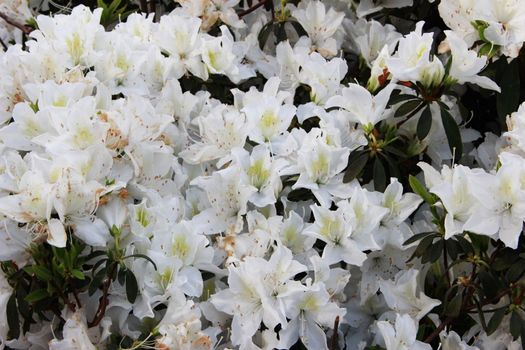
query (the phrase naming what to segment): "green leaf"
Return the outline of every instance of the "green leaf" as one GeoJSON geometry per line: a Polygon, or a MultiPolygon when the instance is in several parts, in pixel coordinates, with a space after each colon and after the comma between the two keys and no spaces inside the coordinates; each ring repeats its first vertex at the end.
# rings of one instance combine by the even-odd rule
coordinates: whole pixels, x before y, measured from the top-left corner
{"type": "Polygon", "coordinates": [[[125,284],[125,280],[126,276],[127,268],[120,268],[117,275],[118,277],[118,281],[120,285],[124,286],[125,284]]]}
{"type": "Polygon", "coordinates": [[[518,338],[521,334],[522,330],[522,323],[523,321],[521,317],[517,311],[513,311],[511,315],[510,322],[510,332],[512,335],[514,340],[518,338]]]}
{"type": "Polygon", "coordinates": [[[107,267],[105,267],[96,273],[91,282],[88,289],[88,296],[92,296],[100,286],[106,276],[107,271],[107,267]]]}
{"type": "Polygon", "coordinates": [[[343,182],[346,183],[350,182],[356,178],[361,173],[368,161],[369,155],[366,151],[359,151],[358,152],[354,152],[350,155],[347,168],[344,175],[343,182]]]}
{"type": "Polygon", "coordinates": [[[421,140],[423,140],[428,134],[431,128],[432,124],[432,114],[430,109],[430,105],[428,105],[424,108],[422,113],[418,121],[417,128],[417,137],[421,140]]]}
{"type": "Polygon", "coordinates": [[[285,22],[281,23],[277,22],[273,27],[273,29],[276,40],[276,44],[280,42],[285,41],[287,38],[287,34],[285,28],[285,22]]]}
{"type": "Polygon", "coordinates": [[[153,260],[149,257],[147,255],[141,254],[134,254],[124,257],[124,259],[131,258],[141,258],[146,260],[150,262],[153,266],[156,272],[157,270],[157,266],[153,260]]]}
{"type": "Polygon", "coordinates": [[[463,298],[463,294],[461,293],[456,293],[456,295],[448,302],[446,307],[445,312],[448,316],[455,317],[459,316],[461,309],[463,298]]]}
{"type": "Polygon", "coordinates": [[[18,338],[20,334],[20,325],[19,314],[16,301],[16,297],[15,293],[12,293],[7,303],[6,307],[6,311],[7,321],[9,328],[9,334],[11,338],[18,338]]]}
{"type": "Polygon", "coordinates": [[[25,298],[25,300],[29,303],[34,303],[49,297],[49,295],[46,289],[38,289],[28,294],[25,298]]]}
{"type": "Polygon", "coordinates": [[[438,260],[441,256],[443,252],[444,245],[444,241],[445,240],[441,239],[434,244],[433,244],[428,255],[428,257],[424,262],[422,258],[422,262],[426,263],[428,258],[428,262],[433,263],[438,260]]]}
{"type": "Polygon", "coordinates": [[[131,270],[127,270],[126,273],[126,293],[128,301],[133,304],[135,301],[138,295],[138,284],[136,278],[131,270]]]}
{"type": "Polygon", "coordinates": [[[455,163],[461,159],[463,151],[463,147],[459,127],[449,112],[445,109],[441,107],[441,117],[451,152],[454,156],[455,163]]]}
{"type": "Polygon", "coordinates": [[[33,274],[39,279],[46,282],[52,280],[53,278],[53,274],[46,268],[42,266],[36,265],[32,265],[34,266],[30,266],[24,267],[24,271],[25,271],[29,274],[33,274]]]}
{"type": "Polygon", "coordinates": [[[293,202],[296,202],[309,200],[315,198],[312,193],[309,189],[302,188],[298,188],[289,192],[287,196],[287,199],[293,202]]]}
{"type": "Polygon", "coordinates": [[[289,23],[292,25],[298,36],[298,37],[307,36],[307,32],[299,22],[294,20],[288,20],[288,24],[289,23]]]}
{"type": "Polygon", "coordinates": [[[413,100],[417,100],[419,99],[417,96],[405,94],[401,94],[397,95],[391,95],[390,100],[389,98],[388,106],[390,106],[406,101],[413,100]]]}
{"type": "Polygon", "coordinates": [[[384,166],[382,162],[377,156],[374,162],[373,172],[374,182],[374,187],[375,191],[383,192],[386,187],[386,174],[384,166]]]}
{"type": "Polygon", "coordinates": [[[396,111],[394,115],[395,118],[401,117],[407,115],[411,112],[415,110],[423,103],[420,99],[415,99],[417,100],[409,100],[401,105],[396,111]]]}
{"type": "Polygon", "coordinates": [[[525,261],[523,260],[519,260],[519,261],[515,263],[507,270],[506,277],[507,278],[509,282],[516,282],[525,272],[525,261]]]}
{"type": "Polygon", "coordinates": [[[428,236],[432,235],[436,236],[438,235],[434,232],[432,231],[430,232],[425,232],[416,234],[408,239],[402,244],[405,246],[411,244],[420,240],[428,236]]]}
{"type": "Polygon", "coordinates": [[[455,238],[459,244],[462,250],[465,254],[474,254],[474,249],[471,243],[465,238],[463,236],[457,235],[455,238]]]}
{"type": "Polygon", "coordinates": [[[494,312],[487,326],[487,335],[490,335],[498,328],[502,321],[505,315],[506,309],[505,307],[494,312]]]}
{"type": "Polygon", "coordinates": [[[519,60],[515,59],[508,63],[507,65],[506,60],[500,60],[506,62],[501,62],[498,71],[498,75],[500,78],[498,82],[501,89],[501,93],[497,95],[496,101],[497,103],[497,111],[501,121],[505,121],[507,115],[511,114],[517,110],[520,102],[520,81],[519,60]]]}
{"type": "Polygon", "coordinates": [[[80,270],[76,269],[72,269],[74,270],[71,270],[71,275],[77,279],[82,280],[86,279],[85,278],[85,276],[80,270]]]}
{"type": "Polygon", "coordinates": [[[446,249],[448,254],[454,262],[456,260],[459,254],[461,248],[459,244],[456,240],[450,239],[448,240],[446,240],[445,243],[446,249]]]}
{"type": "Polygon", "coordinates": [[[429,236],[422,239],[414,252],[407,262],[409,262],[410,261],[416,257],[420,257],[424,255],[427,251],[427,249],[431,246],[433,242],[435,237],[431,236],[429,236]]]}
{"type": "Polygon", "coordinates": [[[272,32],[274,24],[273,22],[267,22],[261,29],[258,35],[258,40],[261,50],[263,50],[268,38],[270,33],[272,32]]]}
{"type": "Polygon", "coordinates": [[[435,204],[436,200],[427,190],[415,176],[411,175],[409,175],[409,183],[411,188],[413,192],[417,194],[426,202],[431,205],[435,204]]]}

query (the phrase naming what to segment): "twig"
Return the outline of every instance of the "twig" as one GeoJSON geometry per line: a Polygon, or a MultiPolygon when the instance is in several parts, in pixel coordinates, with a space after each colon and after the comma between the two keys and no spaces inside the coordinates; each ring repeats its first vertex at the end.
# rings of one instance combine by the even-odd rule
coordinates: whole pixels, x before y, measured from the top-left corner
{"type": "Polygon", "coordinates": [[[4,50],[5,51],[9,50],[8,49],[7,45],[6,45],[2,39],[0,37],[0,43],[4,50]]]}
{"type": "Polygon", "coordinates": [[[145,13],[149,13],[148,12],[147,0],[140,0],[140,8],[141,12],[145,13]]]}
{"type": "Polygon", "coordinates": [[[239,13],[238,14],[239,18],[241,18],[251,13],[260,7],[262,7],[265,3],[266,5],[267,0],[261,0],[261,1],[245,10],[239,13]]]}
{"type": "Polygon", "coordinates": [[[151,13],[153,13],[153,21],[155,21],[156,11],[156,1],[154,0],[148,0],[149,10],[148,12],[151,13]]]}
{"type": "Polygon", "coordinates": [[[424,342],[426,343],[430,343],[435,339],[433,338],[437,337],[442,330],[456,318],[453,317],[449,317],[446,319],[440,324],[436,330],[427,337],[424,342]]]}
{"type": "Polygon", "coordinates": [[[1,18],[6,22],[12,26],[13,26],[21,30],[24,34],[28,34],[32,32],[33,30],[33,28],[27,25],[23,24],[20,23],[12,19],[5,14],[1,12],[0,13],[0,18],[1,18]]]}
{"type": "Polygon", "coordinates": [[[87,324],[89,328],[96,326],[100,323],[105,314],[106,309],[108,304],[108,294],[112,279],[118,265],[119,264],[114,264],[110,273],[106,276],[106,280],[104,282],[103,289],[103,293],[101,297],[100,296],[99,306],[95,315],[94,319],[87,324]]]}
{"type": "Polygon", "coordinates": [[[334,332],[331,339],[331,343],[330,350],[339,350],[338,331],[339,324],[340,320],[339,316],[337,316],[334,322],[334,328],[333,332],[334,332]]]}

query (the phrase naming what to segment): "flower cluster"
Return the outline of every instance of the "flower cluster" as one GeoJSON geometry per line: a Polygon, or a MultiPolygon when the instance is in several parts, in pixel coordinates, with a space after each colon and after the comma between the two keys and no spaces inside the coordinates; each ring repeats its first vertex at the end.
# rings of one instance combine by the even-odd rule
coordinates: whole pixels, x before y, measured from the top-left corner
{"type": "Polygon", "coordinates": [[[101,2],[95,10],[79,4],[68,11],[48,14],[39,14],[26,1],[12,0],[0,3],[0,40],[4,46],[0,61],[0,349],[246,349],[318,349],[455,350],[520,349],[525,340],[525,242],[521,237],[525,218],[525,103],[520,107],[519,53],[525,39],[525,0],[470,1],[464,0],[300,1],[178,0],[175,6],[147,14],[140,1],[140,11],[122,13],[121,1],[101,2]],[[480,100],[492,104],[483,110],[480,100]]]}

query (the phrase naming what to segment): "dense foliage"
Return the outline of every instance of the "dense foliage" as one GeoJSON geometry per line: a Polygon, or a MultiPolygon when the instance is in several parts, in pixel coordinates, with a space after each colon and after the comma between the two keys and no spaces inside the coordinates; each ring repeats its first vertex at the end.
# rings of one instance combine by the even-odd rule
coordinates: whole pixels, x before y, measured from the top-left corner
{"type": "Polygon", "coordinates": [[[479,350],[522,349],[525,342],[525,241],[522,234],[525,217],[525,127],[524,80],[525,0],[304,0],[300,1],[240,0],[8,0],[0,2],[0,243],[0,349],[216,349],[479,350]]]}

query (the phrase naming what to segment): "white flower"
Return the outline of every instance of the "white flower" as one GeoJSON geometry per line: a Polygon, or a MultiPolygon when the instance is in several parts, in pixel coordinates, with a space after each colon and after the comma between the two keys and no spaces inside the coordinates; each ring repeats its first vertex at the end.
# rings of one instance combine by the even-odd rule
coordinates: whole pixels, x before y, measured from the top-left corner
{"type": "Polygon", "coordinates": [[[465,0],[458,1],[454,0],[446,0],[440,2],[439,9],[441,16],[447,25],[465,39],[468,45],[472,44],[478,39],[483,39],[494,45],[502,46],[504,54],[512,58],[517,57],[525,39],[524,11],[525,7],[525,3],[520,0],[483,0],[479,1],[465,0]],[[483,24],[483,29],[481,29],[482,37],[480,37],[480,31],[476,30],[473,23],[480,20],[483,24]]]}
{"type": "Polygon", "coordinates": [[[338,95],[329,98],[325,105],[328,108],[337,106],[342,108],[349,113],[349,120],[360,124],[364,127],[372,127],[380,121],[387,118],[389,115],[384,113],[391,93],[396,85],[390,84],[375,96],[374,96],[365,88],[357,84],[349,84],[348,87],[343,88],[340,96],[338,95]]]}
{"type": "Polygon", "coordinates": [[[295,171],[287,170],[291,173],[299,172],[299,177],[296,183],[292,187],[292,189],[301,188],[306,188],[311,190],[320,203],[324,206],[328,206],[333,197],[348,198],[351,189],[342,182],[343,175],[341,173],[348,163],[349,149],[340,147],[336,147],[328,144],[326,138],[322,133],[320,129],[313,129],[306,136],[301,147],[297,153],[297,164],[295,171]]]}
{"type": "Polygon", "coordinates": [[[335,263],[340,261],[344,261],[349,264],[361,266],[366,256],[359,248],[357,243],[353,240],[351,224],[343,219],[342,210],[330,211],[329,209],[317,206],[311,206],[315,219],[314,223],[305,229],[305,234],[321,240],[326,243],[323,253],[323,259],[330,263],[335,263]]]}
{"type": "Polygon", "coordinates": [[[210,109],[207,115],[200,116],[195,120],[198,122],[200,139],[179,154],[185,161],[191,164],[196,164],[217,159],[219,159],[218,166],[226,163],[230,158],[231,150],[236,147],[243,147],[249,132],[248,125],[245,120],[245,116],[234,107],[220,104],[210,109]]]}
{"type": "Polygon", "coordinates": [[[287,324],[285,313],[286,311],[283,297],[297,287],[297,282],[289,279],[305,270],[304,266],[293,260],[291,252],[287,248],[278,247],[269,261],[259,258],[247,257],[237,268],[229,267],[228,284],[229,288],[216,293],[211,300],[217,309],[233,316],[231,338],[234,345],[242,345],[251,343],[251,339],[259,327],[261,322],[271,329],[280,324],[285,328],[287,324]]]}
{"type": "Polygon", "coordinates": [[[471,346],[467,345],[465,341],[463,341],[457,333],[453,331],[450,331],[447,333],[444,331],[439,334],[442,348],[444,350],[479,350],[479,348],[475,346],[471,346]]]}
{"type": "Polygon", "coordinates": [[[49,342],[49,348],[52,350],[95,350],[97,349],[88,336],[88,328],[83,310],[78,310],[67,318],[63,330],[63,340],[54,339],[49,342]]]}
{"type": "Polygon", "coordinates": [[[7,339],[7,335],[9,328],[7,318],[8,316],[6,311],[7,309],[7,305],[13,291],[12,287],[9,284],[6,277],[3,272],[0,272],[0,310],[4,310],[0,316],[0,348],[4,349],[3,348],[7,339]]]}
{"type": "Polygon", "coordinates": [[[315,283],[314,285],[301,289],[294,290],[287,299],[288,317],[292,319],[286,327],[279,332],[280,340],[280,347],[290,348],[299,338],[306,348],[311,350],[318,349],[328,349],[327,344],[327,337],[322,327],[332,328],[337,317],[342,318],[347,311],[330,302],[330,297],[323,283],[315,283]]]}
{"type": "Polygon", "coordinates": [[[447,41],[451,50],[451,58],[452,62],[449,74],[451,78],[452,78],[461,84],[468,82],[476,84],[484,88],[500,92],[500,87],[489,78],[484,76],[479,76],[478,73],[487,65],[487,58],[484,56],[479,57],[475,51],[469,50],[466,42],[453,31],[445,31],[447,37],[447,41]]]}
{"type": "Polygon", "coordinates": [[[419,275],[419,271],[414,269],[399,271],[393,281],[389,280],[383,280],[379,282],[380,289],[388,306],[393,310],[398,313],[408,314],[418,321],[431,311],[435,307],[442,303],[438,300],[429,298],[420,290],[420,286],[418,282],[419,275]]]}
{"type": "Polygon", "coordinates": [[[200,177],[193,180],[191,184],[198,186],[205,190],[212,207],[214,210],[214,215],[222,221],[222,224],[216,228],[218,232],[228,229],[234,232],[239,232],[242,228],[242,215],[246,213],[248,200],[252,194],[256,192],[256,188],[243,183],[241,177],[241,170],[237,167],[229,167],[223,170],[214,172],[213,175],[206,177],[200,177]]]}
{"type": "Polygon", "coordinates": [[[249,78],[255,75],[254,70],[240,63],[244,56],[243,48],[241,43],[235,42],[230,32],[226,26],[221,26],[220,30],[222,35],[220,37],[204,36],[202,40],[201,55],[204,63],[208,72],[212,74],[222,74],[227,76],[233,83],[238,83],[242,80],[249,78]]]}
{"type": "Polygon", "coordinates": [[[424,22],[418,22],[414,31],[405,36],[399,40],[399,46],[395,55],[387,59],[387,66],[394,79],[405,81],[421,81],[422,73],[430,65],[430,52],[433,42],[433,37],[432,33],[422,33],[424,22]]]}
{"type": "Polygon", "coordinates": [[[262,207],[275,203],[277,197],[282,188],[282,183],[280,178],[280,174],[283,168],[288,164],[286,160],[272,156],[269,149],[266,145],[259,145],[253,148],[251,155],[245,150],[238,148],[232,151],[233,156],[237,164],[242,167],[246,177],[247,184],[254,187],[256,191],[249,199],[255,206],[262,207]]]}
{"type": "Polygon", "coordinates": [[[344,18],[344,13],[338,12],[331,8],[327,11],[324,4],[320,1],[315,0],[311,1],[304,1],[300,2],[299,6],[291,11],[292,14],[304,28],[312,42],[313,48],[326,57],[331,57],[336,55],[340,45],[334,37],[336,32],[340,31],[340,27],[344,18]]]}
{"type": "Polygon", "coordinates": [[[296,106],[286,102],[291,98],[289,92],[279,91],[280,79],[274,76],[267,81],[262,92],[258,91],[253,87],[242,96],[242,110],[246,115],[250,130],[248,135],[251,140],[259,143],[270,142],[287,131],[296,110],[296,106]]]}
{"type": "Polygon", "coordinates": [[[416,340],[417,330],[417,322],[412,319],[409,315],[405,315],[397,314],[396,316],[395,327],[389,321],[381,321],[377,322],[377,325],[386,345],[386,350],[431,350],[432,348],[430,345],[416,340]]]}

